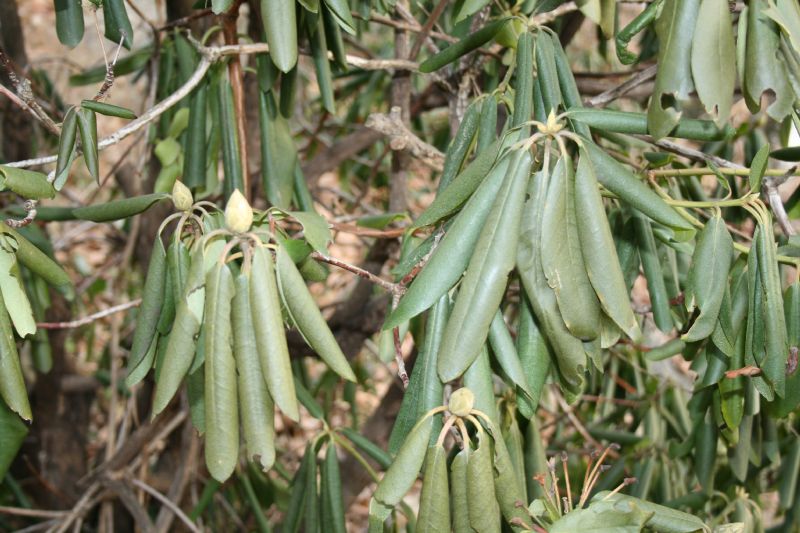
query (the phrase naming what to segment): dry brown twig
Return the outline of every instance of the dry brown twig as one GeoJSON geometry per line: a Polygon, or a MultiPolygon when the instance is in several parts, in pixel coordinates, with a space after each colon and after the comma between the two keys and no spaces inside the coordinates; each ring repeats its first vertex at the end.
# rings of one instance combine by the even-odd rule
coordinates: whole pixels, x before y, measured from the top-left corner
{"type": "Polygon", "coordinates": [[[436,148],[423,141],[407,128],[400,117],[400,111],[399,107],[393,107],[388,115],[381,113],[372,113],[367,119],[365,126],[381,133],[389,138],[391,148],[396,151],[406,150],[420,161],[434,170],[441,172],[444,161],[444,154],[436,148]]]}

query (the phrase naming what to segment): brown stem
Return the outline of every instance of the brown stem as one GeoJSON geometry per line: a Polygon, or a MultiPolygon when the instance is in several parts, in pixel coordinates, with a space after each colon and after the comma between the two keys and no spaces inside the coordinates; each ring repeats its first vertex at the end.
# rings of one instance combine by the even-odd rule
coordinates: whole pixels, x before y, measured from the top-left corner
{"type": "Polygon", "coordinates": [[[390,282],[370,272],[359,267],[325,255],[315,251],[310,255],[313,259],[347,270],[357,275],[362,278],[380,286],[392,294],[402,294],[404,290],[400,285],[390,282]]]}

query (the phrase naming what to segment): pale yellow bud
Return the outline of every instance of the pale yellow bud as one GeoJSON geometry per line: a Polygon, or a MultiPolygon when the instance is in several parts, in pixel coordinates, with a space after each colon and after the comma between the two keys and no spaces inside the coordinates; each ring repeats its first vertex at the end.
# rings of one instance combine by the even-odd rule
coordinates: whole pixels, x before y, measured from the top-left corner
{"type": "Polygon", "coordinates": [[[228,201],[225,211],[225,219],[226,227],[231,231],[235,233],[243,233],[249,230],[253,220],[253,212],[251,207],[243,195],[236,189],[231,195],[228,201]]]}
{"type": "Polygon", "coordinates": [[[172,190],[172,200],[174,205],[177,210],[185,212],[191,210],[193,203],[193,197],[191,191],[180,181],[176,180],[172,190]]]}
{"type": "Polygon", "coordinates": [[[475,399],[474,395],[470,389],[463,387],[452,393],[449,400],[448,407],[449,410],[453,415],[461,417],[467,416],[473,408],[475,399]]]}

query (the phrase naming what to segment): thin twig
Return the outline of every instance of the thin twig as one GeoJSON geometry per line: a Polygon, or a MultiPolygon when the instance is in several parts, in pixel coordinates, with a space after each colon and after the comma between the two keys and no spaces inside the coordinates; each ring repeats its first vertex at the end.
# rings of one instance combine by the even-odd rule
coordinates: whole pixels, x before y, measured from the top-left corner
{"type": "Polygon", "coordinates": [[[437,148],[423,141],[407,128],[401,119],[399,107],[393,107],[389,114],[375,113],[370,114],[366,121],[365,126],[383,134],[389,138],[391,148],[396,151],[406,150],[423,163],[435,170],[440,172],[443,168],[444,156],[437,148]]]}
{"type": "Polygon", "coordinates": [[[621,84],[600,94],[586,100],[583,104],[588,107],[601,107],[623,96],[635,88],[655,78],[657,71],[657,65],[653,65],[640,71],[621,84]]]}
{"type": "Polygon", "coordinates": [[[84,326],[89,324],[104,317],[136,307],[141,304],[142,300],[141,298],[112,307],[73,321],[61,322],[38,322],[36,326],[44,329],[72,329],[84,326]]]}
{"type": "Polygon", "coordinates": [[[69,513],[66,511],[44,510],[31,509],[16,507],[4,506],[0,506],[0,514],[4,514],[38,518],[60,518],[69,513]]]}
{"type": "Polygon", "coordinates": [[[177,505],[155,489],[142,481],[137,479],[131,479],[132,484],[146,492],[158,500],[166,507],[172,511],[190,530],[196,533],[200,533],[200,530],[192,521],[177,505]]]}
{"type": "Polygon", "coordinates": [[[400,285],[387,281],[372,273],[357,266],[347,263],[335,258],[327,256],[317,251],[313,251],[310,256],[314,259],[349,271],[375,284],[380,286],[392,294],[401,294],[405,291],[400,285]]]}

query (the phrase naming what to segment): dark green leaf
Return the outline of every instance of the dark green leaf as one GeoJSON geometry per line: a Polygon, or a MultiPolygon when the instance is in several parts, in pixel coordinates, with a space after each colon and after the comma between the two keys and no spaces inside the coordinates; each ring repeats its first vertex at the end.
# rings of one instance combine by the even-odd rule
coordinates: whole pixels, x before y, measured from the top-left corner
{"type": "Polygon", "coordinates": [[[77,220],[89,220],[95,222],[105,222],[123,219],[142,213],[160,201],[170,198],[170,195],[165,193],[155,193],[146,195],[122,199],[73,209],[73,214],[77,220]]]}

